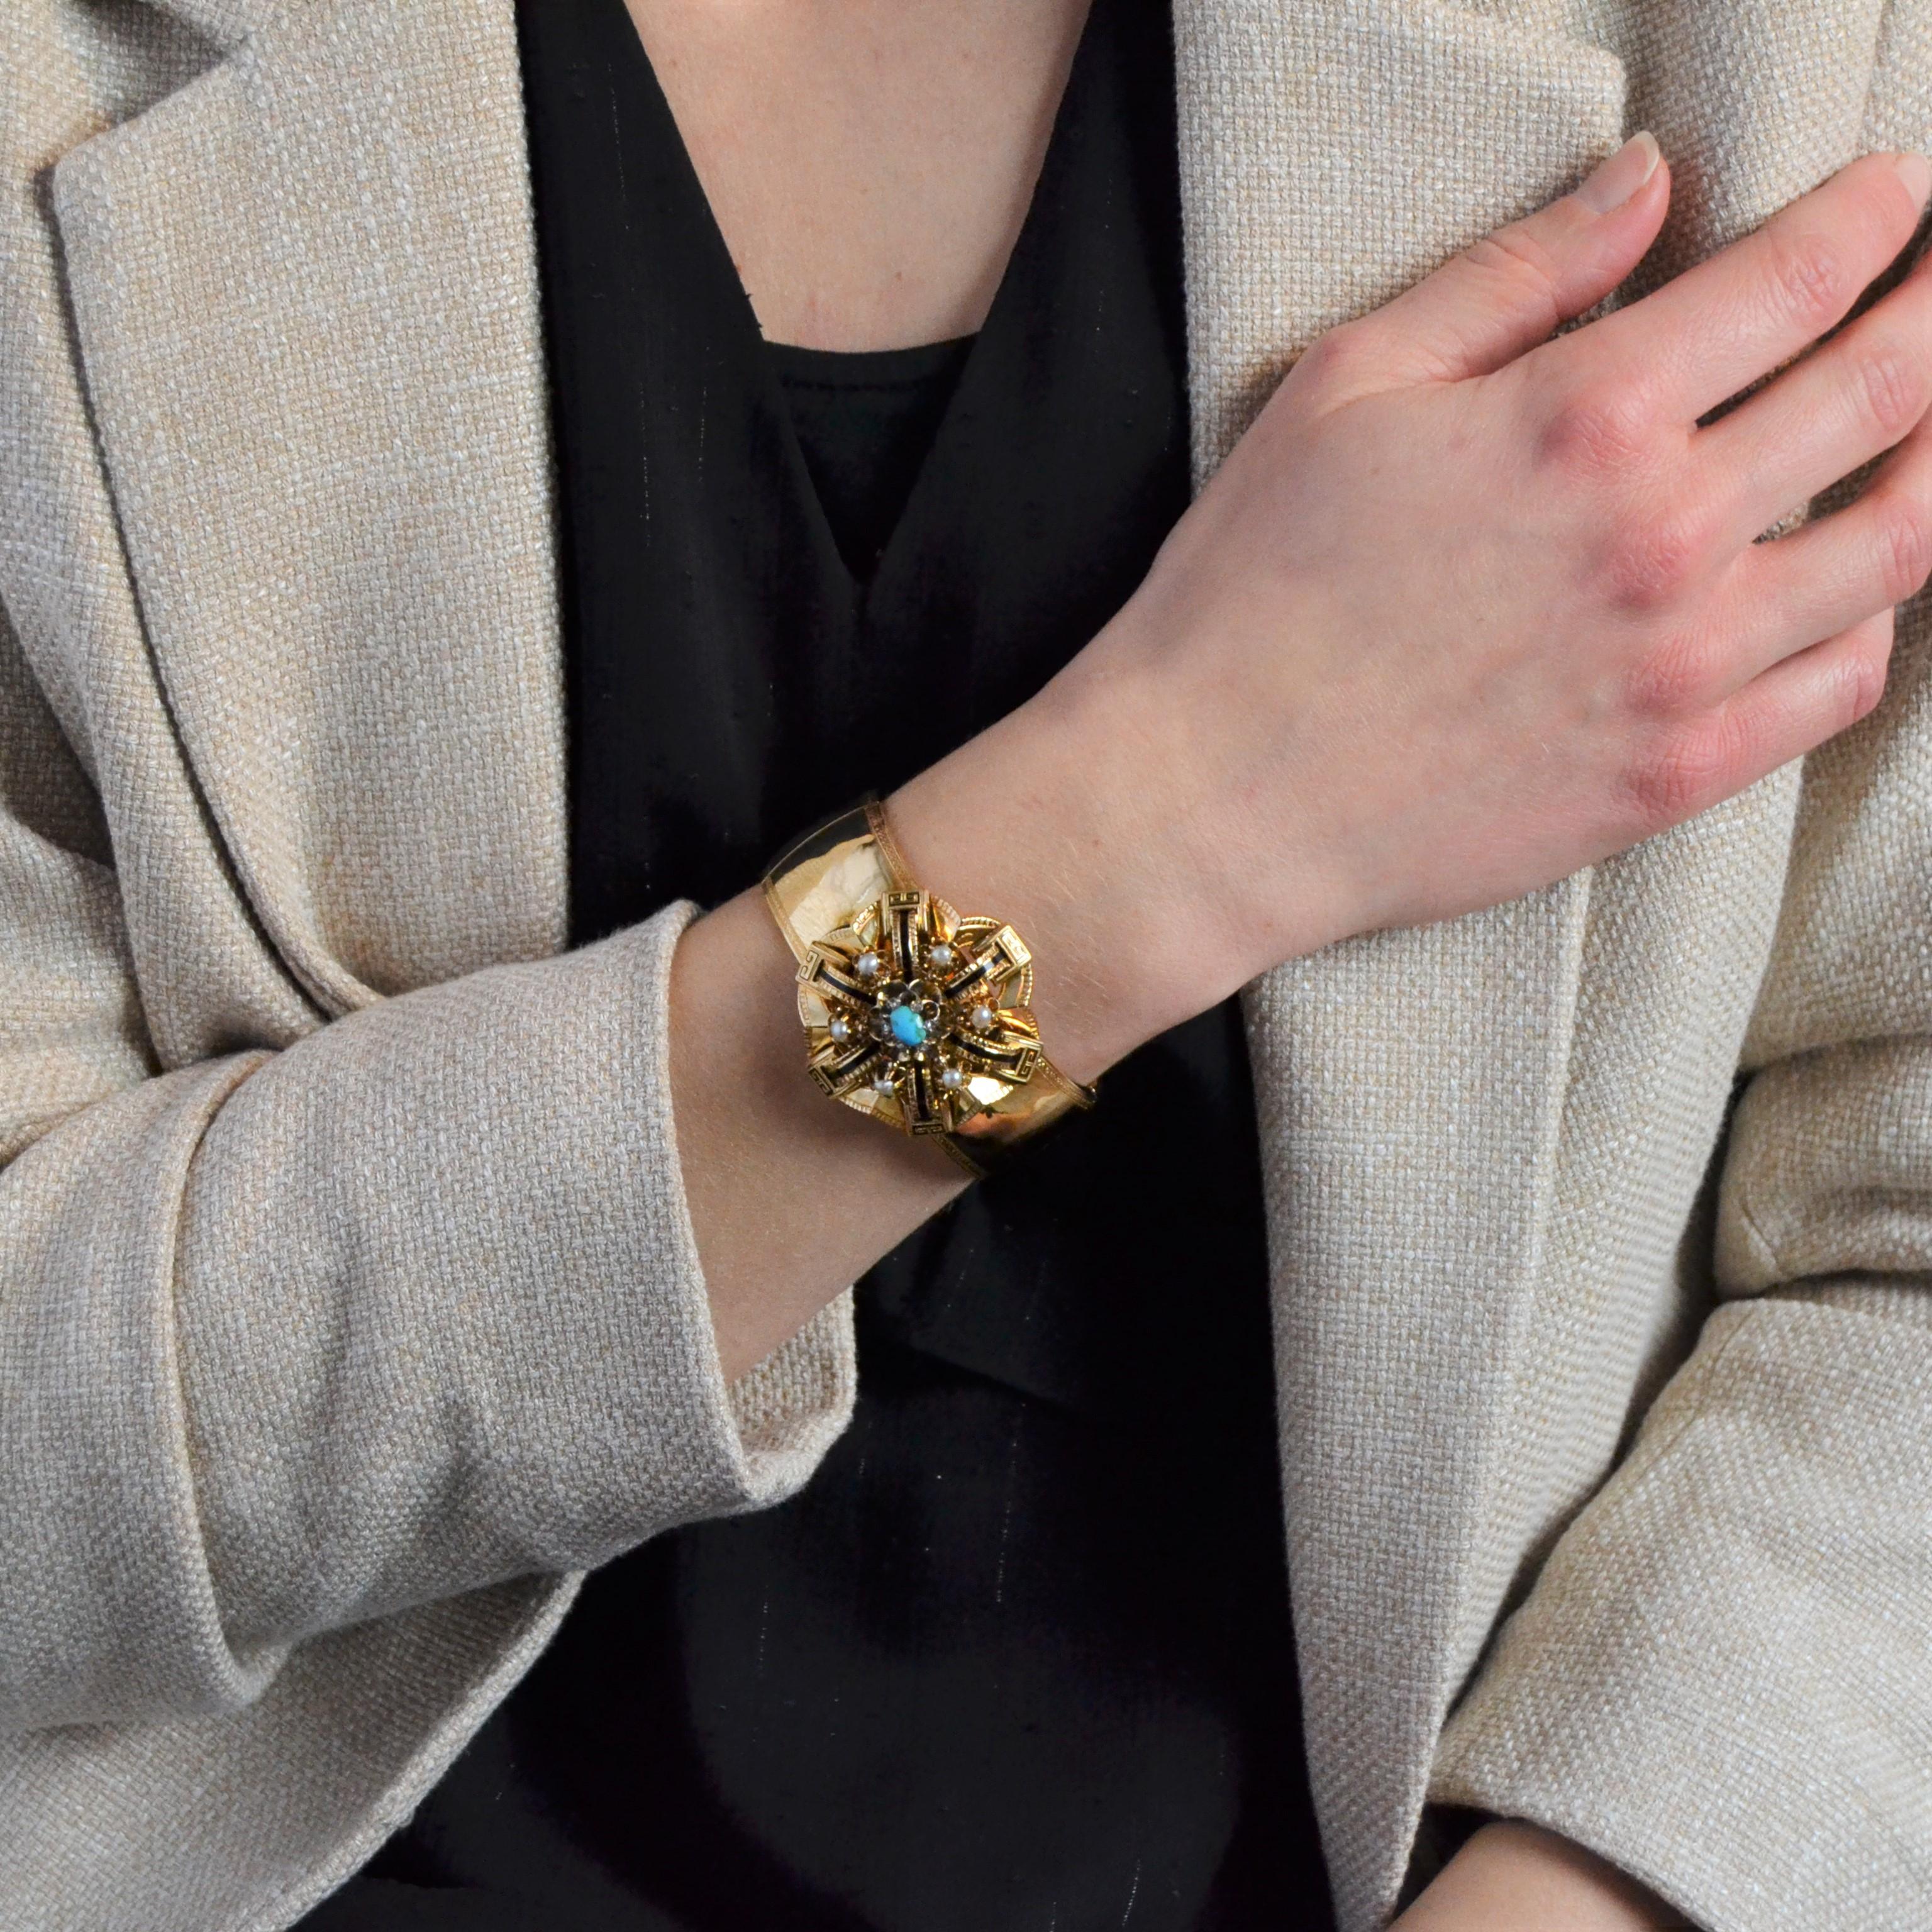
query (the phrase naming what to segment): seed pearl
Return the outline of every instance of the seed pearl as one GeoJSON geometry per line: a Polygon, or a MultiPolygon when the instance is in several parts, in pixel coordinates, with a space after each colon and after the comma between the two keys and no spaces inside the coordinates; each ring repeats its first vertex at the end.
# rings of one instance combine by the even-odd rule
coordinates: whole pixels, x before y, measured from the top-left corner
{"type": "Polygon", "coordinates": [[[973,1009],[970,1016],[970,1023],[975,1030],[982,1031],[989,1030],[993,1024],[994,1016],[992,1008],[982,1004],[973,1009]]]}
{"type": "Polygon", "coordinates": [[[868,978],[875,976],[880,969],[880,961],[877,954],[868,951],[860,955],[855,962],[855,970],[860,976],[868,978]]]}
{"type": "Polygon", "coordinates": [[[875,1077],[872,1084],[874,1090],[881,1094],[892,1094],[895,1090],[895,1082],[890,1075],[882,1074],[875,1077]]]}
{"type": "Polygon", "coordinates": [[[964,1076],[958,1068],[947,1067],[943,1072],[940,1077],[940,1083],[943,1088],[950,1090],[958,1089],[963,1084],[964,1076]]]}
{"type": "Polygon", "coordinates": [[[940,942],[928,949],[928,957],[929,962],[934,967],[943,969],[950,968],[955,962],[956,956],[953,948],[949,944],[940,942]]]}
{"type": "Polygon", "coordinates": [[[848,1022],[842,1018],[832,1019],[828,1029],[830,1036],[834,1041],[842,1042],[848,1040],[850,1034],[850,1028],[848,1022]]]}

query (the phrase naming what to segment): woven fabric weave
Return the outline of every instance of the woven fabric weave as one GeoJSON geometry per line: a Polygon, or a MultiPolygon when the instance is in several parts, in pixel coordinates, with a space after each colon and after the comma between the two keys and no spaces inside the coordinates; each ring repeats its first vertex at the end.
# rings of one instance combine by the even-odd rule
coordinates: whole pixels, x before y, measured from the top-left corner
{"type": "MultiPolygon", "coordinates": [[[[232,1932],[284,1925],[368,1856],[544,1642],[585,1564],[688,1516],[758,1507],[802,1483],[848,1414],[856,1372],[846,1302],[730,1390],[712,1353],[664,1084],[664,968],[688,904],[579,952],[563,952],[564,820],[551,506],[518,76],[508,0],[16,0],[0,17],[0,1920],[22,1932],[232,1932]]],[[[1430,1798],[1540,1817],[1639,1873],[1714,1932],[1884,1932],[1932,1922],[1932,740],[1924,599],[1906,609],[1887,700],[1864,724],[1716,812],[1545,892],[1465,921],[1354,942],[1268,974],[1246,994],[1268,1168],[1284,1477],[1312,1773],[1344,1924],[1366,1932],[1390,1910],[1430,1798]]],[[[1932,145],[1932,3],[1768,0],[1180,0],[1176,10],[1198,472],[1205,476],[1299,350],[1501,221],[1568,188],[1630,127],[1653,127],[1677,166],[1677,206],[1642,282],[1698,260],[1864,148],[1932,145]]]]}

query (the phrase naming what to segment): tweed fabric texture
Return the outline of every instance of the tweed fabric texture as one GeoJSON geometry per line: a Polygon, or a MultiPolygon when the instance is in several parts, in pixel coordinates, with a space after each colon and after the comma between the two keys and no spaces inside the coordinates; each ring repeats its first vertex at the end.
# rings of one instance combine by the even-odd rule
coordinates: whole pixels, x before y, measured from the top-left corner
{"type": "MultiPolygon", "coordinates": [[[[856,1370],[846,1297],[748,1378],[722,1385],[680,1180],[664,1071],[666,968],[691,905],[567,952],[560,656],[535,274],[509,0],[15,0],[0,16],[0,1922],[25,1932],[229,1932],[287,1925],[393,1829],[549,1636],[586,1566],[675,1522],[774,1502],[802,1484],[849,1415],[856,1370]]],[[[1926,1516],[1932,1160],[1932,749],[1927,604],[1909,608],[1886,702],[1860,728],[1717,812],[1554,888],[1469,920],[1356,941],[1264,976],[1246,997],[1266,1161],[1285,1490],[1312,1774],[1344,1925],[1368,1932],[1400,1895],[1432,1799],[1538,1817],[1640,1873],[1714,1932],[1932,1924],[1932,1525],[1926,1516]]],[[[1300,350],[1498,223],[1568,188],[1630,126],[1654,126],[1678,167],[1674,214],[1637,286],[1700,258],[1864,148],[1932,143],[1932,0],[1178,1],[1178,70],[1197,472],[1204,478],[1300,350]]]]}

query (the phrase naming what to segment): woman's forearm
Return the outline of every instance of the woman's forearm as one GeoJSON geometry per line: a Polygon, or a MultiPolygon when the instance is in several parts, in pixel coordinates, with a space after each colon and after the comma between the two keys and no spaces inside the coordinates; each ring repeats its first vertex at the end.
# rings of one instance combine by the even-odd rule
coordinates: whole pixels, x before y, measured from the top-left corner
{"type": "Polygon", "coordinates": [[[1496,1820],[1480,1828],[1392,1929],[1390,1932],[1690,1932],[1690,1922],[1625,1874],[1580,1846],[1523,1820],[1496,1820]]]}
{"type": "MultiPolygon", "coordinates": [[[[826,1099],[809,1078],[793,986],[796,963],[755,886],[694,921],[679,942],[671,983],[672,1088],[680,1160],[727,1378],[752,1366],[967,1184],[962,1172],[936,1144],[894,1133],[826,1099]]],[[[1172,970],[1168,947],[1149,942],[1164,920],[1133,872],[1150,842],[1134,836],[1118,787],[1096,764],[1132,728],[1124,710],[1048,700],[1027,706],[931,769],[887,800],[892,828],[919,881],[964,914],[995,914],[1015,925],[1036,954],[1035,1010],[1048,1054],[1072,1078],[1088,1083],[1144,1040],[1222,995],[1172,970]]]]}
{"type": "Polygon", "coordinates": [[[734,1381],[770,1353],[860,1273],[959,1192],[967,1178],[938,1147],[886,1132],[845,1108],[829,1103],[810,1080],[791,990],[796,964],[756,888],[743,892],[692,923],[679,941],[670,992],[672,1096],[680,1158],[725,1378],[734,1381]]]}

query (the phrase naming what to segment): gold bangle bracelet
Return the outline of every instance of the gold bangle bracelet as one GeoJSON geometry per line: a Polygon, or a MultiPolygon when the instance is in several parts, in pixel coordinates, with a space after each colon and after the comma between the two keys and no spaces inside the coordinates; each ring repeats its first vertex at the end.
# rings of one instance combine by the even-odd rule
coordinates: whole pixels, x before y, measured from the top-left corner
{"type": "Polygon", "coordinates": [[[1042,1052],[1030,1006],[1032,954],[1011,926],[988,916],[964,915],[916,884],[892,836],[880,800],[870,796],[797,839],[770,868],[763,882],[765,899],[796,958],[798,1007],[812,1077],[831,1098],[908,1134],[934,1138],[967,1173],[981,1178],[1002,1163],[1013,1147],[1075,1108],[1091,1107],[1096,1093],[1062,1075],[1042,1052]]]}

